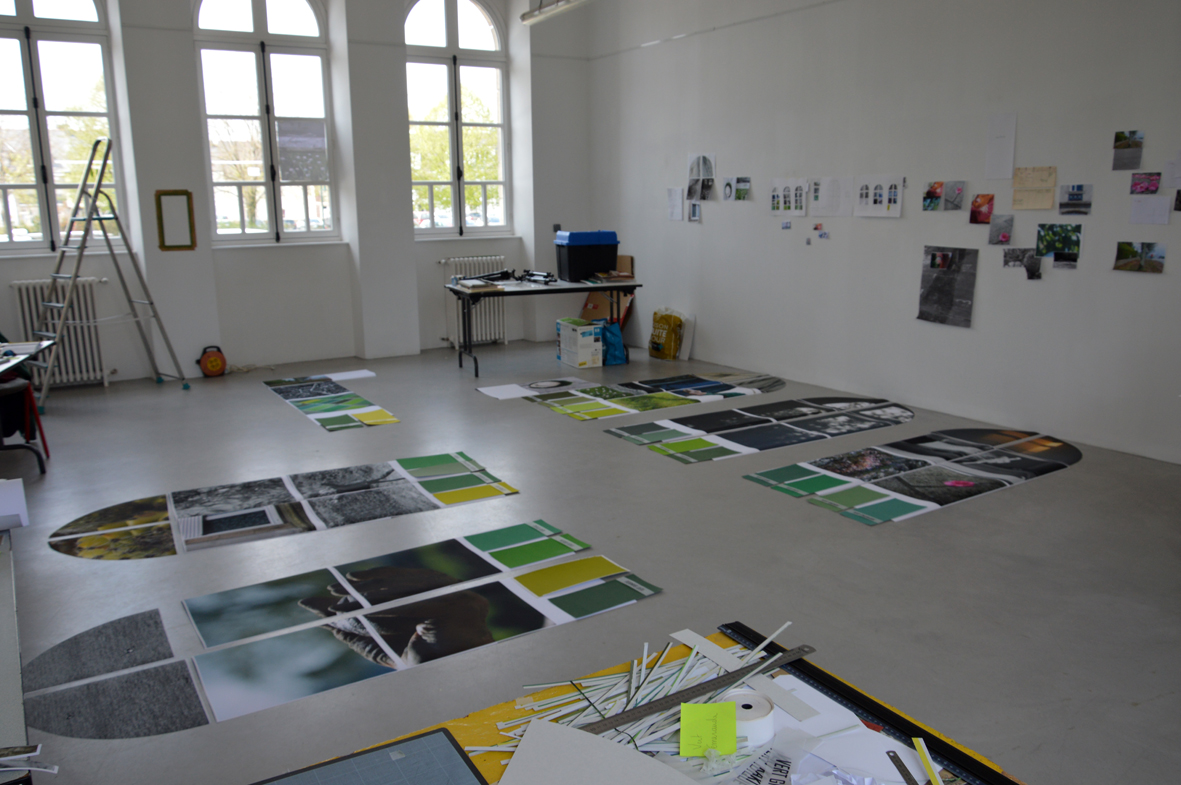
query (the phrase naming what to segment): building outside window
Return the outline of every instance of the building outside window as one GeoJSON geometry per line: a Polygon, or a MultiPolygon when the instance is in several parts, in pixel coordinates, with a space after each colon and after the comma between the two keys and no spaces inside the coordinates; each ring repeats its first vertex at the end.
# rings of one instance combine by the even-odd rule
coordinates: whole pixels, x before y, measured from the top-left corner
{"type": "Polygon", "coordinates": [[[308,0],[201,0],[196,22],[208,161],[210,169],[215,238],[220,241],[316,240],[339,236],[331,161],[332,143],[326,39],[322,9],[308,0]]]}
{"type": "Polygon", "coordinates": [[[491,13],[473,0],[417,0],[409,6],[404,28],[408,52],[407,81],[414,227],[418,235],[455,235],[504,233],[511,227],[509,181],[506,72],[503,38],[491,13]]]}

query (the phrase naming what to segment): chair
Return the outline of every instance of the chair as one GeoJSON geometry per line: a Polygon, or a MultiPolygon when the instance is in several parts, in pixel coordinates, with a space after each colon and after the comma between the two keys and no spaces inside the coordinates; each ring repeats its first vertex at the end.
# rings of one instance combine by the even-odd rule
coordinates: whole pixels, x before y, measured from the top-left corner
{"type": "Polygon", "coordinates": [[[33,453],[37,458],[41,475],[46,473],[45,460],[50,454],[37,408],[31,384],[28,379],[15,378],[5,381],[0,381],[0,450],[11,450],[24,449],[33,453]],[[24,436],[24,443],[6,444],[4,439],[13,435],[18,431],[24,436]],[[44,454],[34,446],[30,442],[35,440],[39,441],[44,454]]]}

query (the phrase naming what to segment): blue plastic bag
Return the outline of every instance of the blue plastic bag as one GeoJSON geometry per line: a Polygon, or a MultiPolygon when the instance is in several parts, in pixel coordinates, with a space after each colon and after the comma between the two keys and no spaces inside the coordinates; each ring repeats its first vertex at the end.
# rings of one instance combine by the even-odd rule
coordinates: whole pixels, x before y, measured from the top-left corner
{"type": "Polygon", "coordinates": [[[603,366],[627,364],[628,360],[628,352],[623,340],[621,327],[619,323],[604,322],[602,332],[603,358],[603,366]]]}

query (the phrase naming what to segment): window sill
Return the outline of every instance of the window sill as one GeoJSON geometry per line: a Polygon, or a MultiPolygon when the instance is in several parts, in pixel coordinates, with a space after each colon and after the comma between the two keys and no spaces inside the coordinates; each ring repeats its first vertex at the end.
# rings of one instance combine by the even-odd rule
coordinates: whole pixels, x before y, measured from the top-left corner
{"type": "Polygon", "coordinates": [[[415,242],[441,242],[445,241],[460,242],[474,242],[482,240],[493,240],[520,239],[521,236],[510,230],[504,232],[492,233],[466,234],[462,236],[456,235],[433,234],[429,235],[415,235],[415,242]]]}
{"type": "Polygon", "coordinates": [[[289,239],[274,243],[273,237],[270,241],[244,243],[240,242],[211,243],[211,247],[214,252],[225,250],[231,250],[236,251],[240,250],[259,249],[269,250],[296,247],[307,247],[326,246],[347,245],[347,241],[339,238],[328,238],[312,240],[295,240],[289,239]]]}

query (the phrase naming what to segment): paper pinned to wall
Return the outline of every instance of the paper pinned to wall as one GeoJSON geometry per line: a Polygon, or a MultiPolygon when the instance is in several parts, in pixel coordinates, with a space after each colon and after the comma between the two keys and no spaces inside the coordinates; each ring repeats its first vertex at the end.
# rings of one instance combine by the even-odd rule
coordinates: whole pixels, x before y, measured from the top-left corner
{"type": "Polygon", "coordinates": [[[1013,175],[1013,188],[1053,188],[1056,184],[1056,166],[1044,166],[1042,167],[1023,167],[1015,169],[1013,175]]]}
{"type": "Polygon", "coordinates": [[[1169,221],[1169,196],[1154,196],[1138,195],[1131,197],[1131,208],[1130,223],[1141,225],[1167,225],[1169,221]]]}
{"type": "Polygon", "coordinates": [[[985,171],[985,179],[1009,179],[1013,176],[1015,156],[1015,140],[1017,117],[1016,113],[997,113],[989,116],[988,120],[985,171]]]}
{"type": "Polygon", "coordinates": [[[684,221],[683,196],[683,189],[677,188],[667,188],[667,199],[668,219],[671,221],[684,221]]]}
{"type": "Polygon", "coordinates": [[[851,216],[853,212],[853,190],[854,177],[822,177],[813,181],[811,196],[811,215],[816,216],[851,216]]]}

